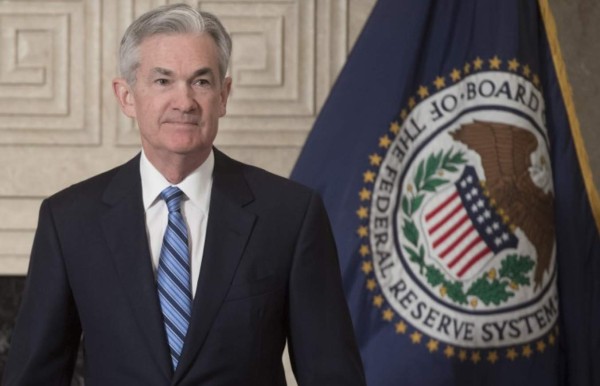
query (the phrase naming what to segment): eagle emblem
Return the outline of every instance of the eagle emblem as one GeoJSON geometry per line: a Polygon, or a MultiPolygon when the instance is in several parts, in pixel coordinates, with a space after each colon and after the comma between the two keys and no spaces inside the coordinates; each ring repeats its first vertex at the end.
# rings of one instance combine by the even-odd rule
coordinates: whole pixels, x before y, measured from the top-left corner
{"type": "MultiPolygon", "coordinates": [[[[544,273],[550,269],[554,244],[554,236],[553,193],[542,188],[534,182],[534,177],[540,166],[533,168],[531,156],[538,146],[538,141],[532,133],[519,127],[494,122],[476,121],[470,124],[463,125],[457,130],[450,134],[454,140],[461,142],[480,156],[483,170],[485,174],[485,187],[498,212],[503,214],[503,221],[521,229],[537,250],[537,262],[534,273],[535,289],[541,287],[544,273]]],[[[547,162],[542,157],[541,164],[547,162]]]]}

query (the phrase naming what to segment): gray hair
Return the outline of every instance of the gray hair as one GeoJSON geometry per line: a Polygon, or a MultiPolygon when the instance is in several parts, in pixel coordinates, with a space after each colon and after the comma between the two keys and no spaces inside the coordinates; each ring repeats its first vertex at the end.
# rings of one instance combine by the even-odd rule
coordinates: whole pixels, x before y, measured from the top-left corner
{"type": "Polygon", "coordinates": [[[160,34],[177,34],[194,33],[198,34],[207,33],[213,38],[218,50],[218,63],[221,80],[224,79],[228,67],[232,46],[231,38],[217,17],[208,12],[198,10],[186,4],[172,4],[159,7],[143,14],[128,27],[121,41],[119,53],[119,67],[120,75],[131,85],[135,84],[136,76],[136,71],[139,66],[139,46],[145,38],[160,34]]]}

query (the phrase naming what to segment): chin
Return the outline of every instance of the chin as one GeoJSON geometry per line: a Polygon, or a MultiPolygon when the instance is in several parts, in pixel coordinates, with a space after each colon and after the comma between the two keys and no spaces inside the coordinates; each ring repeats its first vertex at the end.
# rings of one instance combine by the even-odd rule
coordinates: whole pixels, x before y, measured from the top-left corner
{"type": "Polygon", "coordinates": [[[196,146],[188,145],[181,145],[177,146],[173,146],[169,148],[169,151],[183,156],[203,155],[209,153],[212,146],[208,146],[202,145],[203,146],[194,145],[196,146]]]}

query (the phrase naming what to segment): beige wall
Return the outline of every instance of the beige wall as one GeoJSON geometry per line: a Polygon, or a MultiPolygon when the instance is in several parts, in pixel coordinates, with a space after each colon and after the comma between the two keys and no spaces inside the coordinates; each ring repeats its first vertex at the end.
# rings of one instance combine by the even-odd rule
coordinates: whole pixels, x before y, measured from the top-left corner
{"type": "Polygon", "coordinates": [[[559,39],[566,64],[570,83],[573,89],[573,96],[581,128],[594,178],[596,189],[600,188],[600,3],[596,0],[549,0],[556,20],[559,39]]]}

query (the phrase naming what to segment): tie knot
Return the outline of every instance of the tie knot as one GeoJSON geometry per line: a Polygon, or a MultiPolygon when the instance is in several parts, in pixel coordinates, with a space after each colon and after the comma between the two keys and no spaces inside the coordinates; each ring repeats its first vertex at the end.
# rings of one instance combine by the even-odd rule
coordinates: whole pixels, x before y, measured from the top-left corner
{"type": "Polygon", "coordinates": [[[166,202],[168,209],[169,213],[179,212],[180,208],[181,201],[183,197],[183,193],[178,187],[174,186],[169,186],[162,191],[160,195],[166,202]]]}

